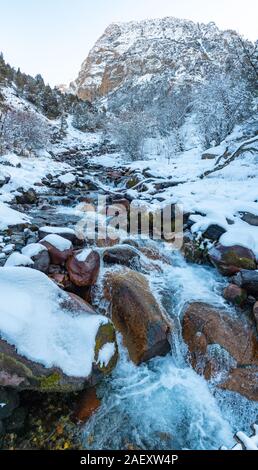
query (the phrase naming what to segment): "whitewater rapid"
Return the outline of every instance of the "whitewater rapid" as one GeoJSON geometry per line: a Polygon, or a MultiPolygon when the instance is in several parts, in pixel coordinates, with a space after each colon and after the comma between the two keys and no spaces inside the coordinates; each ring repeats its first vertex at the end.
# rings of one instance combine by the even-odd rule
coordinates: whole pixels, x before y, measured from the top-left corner
{"type": "Polygon", "coordinates": [[[153,272],[147,276],[154,294],[177,324],[177,335],[173,336],[172,353],[163,358],[155,358],[148,363],[136,366],[130,361],[120,339],[120,357],[118,365],[111,377],[106,379],[97,390],[103,402],[99,410],[85,425],[83,431],[83,444],[86,449],[155,449],[159,450],[172,449],[190,449],[203,450],[218,449],[224,445],[230,448],[235,444],[233,436],[240,429],[250,434],[250,425],[256,421],[258,412],[257,404],[236,393],[217,389],[214,382],[208,382],[194,371],[188,361],[187,348],[182,339],[180,328],[180,319],[187,303],[194,301],[208,302],[213,305],[227,307],[229,316],[234,314],[233,309],[227,306],[221,294],[226,282],[214,269],[187,263],[179,253],[170,253],[161,242],[158,250],[171,258],[171,265],[159,261],[155,262],[162,268],[162,272],[153,272]]]}

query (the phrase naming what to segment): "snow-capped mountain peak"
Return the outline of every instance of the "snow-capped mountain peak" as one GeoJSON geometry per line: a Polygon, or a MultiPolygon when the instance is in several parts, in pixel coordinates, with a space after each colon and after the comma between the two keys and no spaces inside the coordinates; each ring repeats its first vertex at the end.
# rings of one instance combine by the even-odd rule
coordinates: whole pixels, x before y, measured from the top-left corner
{"type": "Polygon", "coordinates": [[[126,23],[113,23],[107,27],[104,33],[96,43],[83,63],[78,77],[75,84],[78,95],[82,98],[92,100],[105,96],[109,93],[124,86],[129,81],[139,81],[147,75],[150,78],[161,80],[166,76],[173,80],[183,77],[188,79],[197,80],[206,75],[211,66],[224,67],[227,63],[227,59],[232,53],[234,49],[234,42],[238,36],[234,31],[221,31],[213,22],[206,24],[195,23],[192,21],[179,19],[171,17],[166,18],[140,21],[133,21],[126,23]]]}

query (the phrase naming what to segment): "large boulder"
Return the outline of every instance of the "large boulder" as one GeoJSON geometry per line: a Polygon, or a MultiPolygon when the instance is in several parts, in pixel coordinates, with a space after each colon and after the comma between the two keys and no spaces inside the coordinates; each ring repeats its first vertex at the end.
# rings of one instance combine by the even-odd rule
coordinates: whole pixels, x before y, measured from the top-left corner
{"type": "Polygon", "coordinates": [[[226,246],[219,244],[209,249],[209,256],[210,260],[219,270],[222,274],[227,275],[233,275],[238,272],[242,269],[255,270],[256,268],[256,259],[254,253],[250,249],[240,246],[236,245],[232,246],[226,246]]]}
{"type": "Polygon", "coordinates": [[[234,377],[238,374],[237,369],[248,369],[250,374],[254,375],[258,365],[258,344],[256,336],[253,330],[249,324],[245,322],[243,318],[239,319],[231,315],[227,310],[216,308],[204,303],[193,303],[187,309],[184,315],[183,322],[183,337],[189,349],[192,364],[198,373],[204,374],[207,379],[209,379],[218,372],[221,372],[220,367],[220,363],[223,357],[227,357],[227,363],[229,366],[229,375],[224,378],[220,384],[221,387],[241,393],[251,399],[258,399],[258,395],[257,382],[255,386],[253,381],[247,382],[244,386],[234,380],[230,380],[230,377],[234,377]]]}
{"type": "Polygon", "coordinates": [[[97,314],[86,302],[74,295],[69,295],[61,290],[46,276],[38,271],[26,268],[0,268],[0,280],[1,298],[3,302],[0,323],[0,387],[14,388],[19,391],[24,390],[34,390],[40,392],[70,392],[82,390],[86,387],[96,383],[106,374],[110,373],[116,364],[118,354],[114,326],[107,318],[97,314]]]}
{"type": "Polygon", "coordinates": [[[139,251],[135,248],[131,246],[127,245],[118,245],[120,246],[116,246],[106,249],[103,254],[103,261],[108,264],[116,264],[123,265],[129,267],[136,263],[140,260],[140,255],[139,251]]]}
{"type": "Polygon", "coordinates": [[[68,260],[66,264],[67,269],[70,279],[72,283],[79,287],[86,287],[94,285],[96,282],[99,274],[100,266],[100,258],[99,254],[95,251],[89,250],[85,251],[78,254],[71,256],[68,260]]]}
{"type": "Polygon", "coordinates": [[[162,356],[167,354],[171,349],[169,339],[173,325],[162,311],[159,305],[152,294],[148,283],[144,276],[126,268],[123,272],[108,273],[106,281],[107,295],[111,302],[112,315],[112,319],[115,326],[122,334],[124,343],[128,350],[131,359],[137,364],[147,361],[156,356],[162,356]]]}
{"type": "Polygon", "coordinates": [[[233,282],[238,286],[246,290],[248,294],[253,296],[258,299],[258,271],[256,270],[241,270],[240,272],[233,277],[233,282]]]}

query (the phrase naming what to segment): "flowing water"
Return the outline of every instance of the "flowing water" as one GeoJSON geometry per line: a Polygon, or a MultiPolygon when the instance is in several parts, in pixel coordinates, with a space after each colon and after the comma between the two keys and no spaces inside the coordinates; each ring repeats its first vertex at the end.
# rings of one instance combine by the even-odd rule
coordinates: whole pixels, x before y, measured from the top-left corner
{"type": "MultiPolygon", "coordinates": [[[[209,354],[216,354],[216,361],[220,360],[220,367],[218,377],[208,382],[193,370],[188,360],[188,352],[181,335],[181,321],[185,307],[190,302],[199,301],[226,308],[229,315],[238,315],[234,308],[229,306],[223,299],[222,292],[228,281],[214,269],[186,262],[180,253],[170,251],[168,246],[161,242],[149,241],[141,242],[150,248],[154,246],[165,257],[170,259],[170,264],[162,261],[150,261],[159,269],[155,270],[146,269],[144,273],[148,279],[154,295],[174,321],[176,333],[173,333],[173,342],[170,354],[163,358],[156,358],[145,364],[136,367],[131,361],[118,335],[120,355],[118,364],[111,377],[106,378],[98,388],[97,392],[101,400],[101,407],[84,426],[82,435],[84,449],[155,449],[160,450],[171,449],[219,449],[223,444],[230,448],[235,444],[233,437],[236,431],[242,430],[250,435],[250,427],[257,419],[258,413],[257,404],[236,393],[222,390],[215,386],[232,365],[232,359],[216,346],[210,347],[209,354]]],[[[108,304],[103,298],[103,279],[107,268],[102,264],[100,277],[95,292],[95,308],[101,313],[107,313],[108,304]]],[[[144,263],[149,264],[150,260],[141,255],[144,263]]],[[[113,266],[112,270],[122,268],[113,266]]]]}
{"type": "MultiPolygon", "coordinates": [[[[194,371],[187,360],[187,349],[181,337],[180,321],[185,305],[191,301],[201,301],[220,306],[225,306],[221,293],[226,280],[211,268],[188,264],[179,253],[170,253],[172,265],[156,262],[163,268],[161,273],[153,272],[148,275],[152,290],[177,325],[177,335],[173,337],[172,353],[163,358],[156,358],[146,364],[137,367],[130,361],[119,337],[120,356],[119,363],[112,376],[104,381],[98,389],[98,394],[102,399],[101,409],[86,423],[83,432],[83,442],[86,449],[122,449],[126,448],[155,449],[219,449],[223,444],[230,447],[234,445],[233,434],[240,429],[249,433],[251,424],[257,420],[257,404],[248,400],[236,393],[216,389],[216,381],[208,382],[194,371]]],[[[226,370],[229,359],[224,357],[220,366],[226,370]]],[[[227,306],[229,315],[235,315],[234,310],[227,306]]],[[[165,248],[160,243],[159,250],[164,252],[165,248]]]]}

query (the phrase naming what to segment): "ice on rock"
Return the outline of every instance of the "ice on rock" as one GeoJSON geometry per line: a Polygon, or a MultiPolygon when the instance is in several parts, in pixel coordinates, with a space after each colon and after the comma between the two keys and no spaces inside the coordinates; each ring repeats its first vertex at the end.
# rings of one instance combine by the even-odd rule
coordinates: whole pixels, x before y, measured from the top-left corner
{"type": "Polygon", "coordinates": [[[115,344],[113,343],[105,343],[101,349],[100,349],[98,357],[98,362],[100,365],[100,367],[107,366],[113,356],[114,356],[115,352],[115,344]]]}
{"type": "MultiPolygon", "coordinates": [[[[96,314],[88,314],[79,310],[76,314],[70,312],[64,307],[65,303],[70,297],[56,286],[47,276],[40,272],[29,268],[5,268],[0,268],[1,313],[0,318],[0,326],[1,338],[16,347],[18,353],[33,361],[43,364],[46,368],[57,367],[61,368],[66,375],[76,377],[88,377],[91,372],[95,354],[95,340],[99,327],[108,322],[107,318],[96,314]]],[[[107,359],[109,351],[104,350],[103,360],[107,359]]]]}
{"type": "Polygon", "coordinates": [[[72,247],[72,243],[68,240],[56,234],[50,234],[41,240],[50,244],[62,252],[68,250],[72,247]]]}

